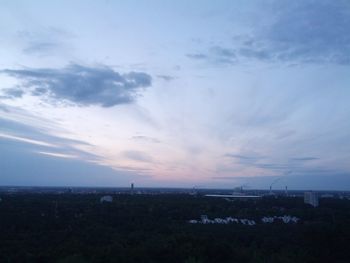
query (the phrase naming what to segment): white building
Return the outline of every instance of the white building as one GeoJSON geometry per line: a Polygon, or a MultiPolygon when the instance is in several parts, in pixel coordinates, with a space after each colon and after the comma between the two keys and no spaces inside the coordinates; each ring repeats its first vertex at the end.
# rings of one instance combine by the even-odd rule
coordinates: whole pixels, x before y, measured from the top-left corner
{"type": "Polygon", "coordinates": [[[274,218],[272,217],[264,217],[260,220],[264,223],[273,223],[274,222],[274,218]]]}
{"type": "Polygon", "coordinates": [[[317,193],[313,192],[305,192],[304,195],[304,202],[305,204],[309,204],[313,206],[313,207],[317,207],[319,205],[319,201],[317,193]]]}
{"type": "Polygon", "coordinates": [[[112,202],[113,201],[113,197],[109,195],[107,195],[102,197],[101,197],[100,201],[101,203],[106,202],[112,202]]]}
{"type": "MultiPolygon", "coordinates": [[[[201,220],[189,220],[188,222],[192,224],[227,224],[234,223],[246,225],[250,226],[254,226],[258,223],[254,220],[250,219],[239,219],[231,217],[227,217],[223,219],[221,218],[209,219],[207,215],[201,215],[201,220]]],[[[279,221],[284,223],[285,224],[290,224],[297,223],[300,219],[294,216],[286,215],[282,216],[277,216],[265,217],[261,218],[262,223],[266,224],[267,223],[274,223],[279,221]]]]}

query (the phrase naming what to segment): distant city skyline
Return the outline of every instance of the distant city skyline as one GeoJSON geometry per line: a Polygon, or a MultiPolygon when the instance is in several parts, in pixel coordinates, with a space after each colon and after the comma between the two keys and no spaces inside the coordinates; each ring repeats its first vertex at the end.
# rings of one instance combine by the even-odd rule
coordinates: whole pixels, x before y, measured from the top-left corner
{"type": "Polygon", "coordinates": [[[36,1],[3,0],[0,9],[0,185],[39,186],[123,186],[167,187],[246,188],[282,189],[319,190],[350,190],[350,2],[345,0],[249,1],[183,1],[158,0],[144,1],[36,1]]]}

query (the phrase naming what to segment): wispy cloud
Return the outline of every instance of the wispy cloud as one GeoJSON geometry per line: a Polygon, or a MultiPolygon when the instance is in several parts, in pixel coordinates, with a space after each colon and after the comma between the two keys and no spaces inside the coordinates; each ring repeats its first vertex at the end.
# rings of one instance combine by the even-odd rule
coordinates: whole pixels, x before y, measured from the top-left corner
{"type": "Polygon", "coordinates": [[[139,135],[138,136],[134,136],[130,139],[137,141],[149,142],[154,143],[160,143],[161,141],[159,139],[147,136],[139,135]]]}
{"type": "Polygon", "coordinates": [[[310,161],[317,160],[320,158],[314,157],[298,157],[296,158],[291,158],[292,161],[310,161]]]}
{"type": "Polygon", "coordinates": [[[201,53],[187,54],[187,57],[197,60],[205,60],[215,64],[228,64],[226,65],[234,64],[238,62],[238,58],[236,53],[234,49],[227,48],[222,46],[216,45],[217,46],[213,46],[205,53],[201,53]]]}
{"type": "Polygon", "coordinates": [[[73,35],[66,31],[59,28],[53,27],[44,28],[33,30],[21,30],[17,32],[16,36],[23,45],[22,52],[28,55],[43,56],[56,55],[67,50],[73,48],[68,44],[68,40],[72,39],[73,35]]]}
{"type": "Polygon", "coordinates": [[[203,53],[190,53],[186,55],[188,58],[200,60],[205,59],[209,58],[207,57],[209,56],[203,53]]]}
{"type": "Polygon", "coordinates": [[[80,106],[99,105],[106,107],[111,107],[119,104],[132,103],[138,95],[140,90],[151,86],[152,82],[151,76],[143,72],[132,72],[121,74],[107,66],[89,67],[75,64],[71,64],[66,67],[61,69],[51,69],[47,68],[35,69],[5,69],[0,72],[16,78],[22,82],[20,86],[15,88],[15,93],[11,90],[4,90],[5,95],[19,97],[26,93],[35,96],[39,96],[57,101],[66,101],[80,106]]]}
{"type": "MultiPolygon", "coordinates": [[[[92,146],[85,142],[50,134],[50,129],[44,129],[15,121],[3,118],[0,115],[0,139],[9,143],[10,142],[21,144],[24,149],[26,148],[33,152],[48,153],[56,154],[58,156],[75,156],[75,158],[89,162],[101,162],[101,157],[81,148],[91,148],[92,146]]],[[[49,120],[45,121],[48,125],[49,120]]]]}
{"type": "MultiPolygon", "coordinates": [[[[321,159],[317,157],[307,156],[287,158],[279,158],[276,156],[262,156],[256,155],[249,154],[251,155],[245,154],[246,155],[228,153],[224,156],[230,158],[234,161],[234,163],[244,167],[245,168],[256,168],[261,169],[267,171],[271,171],[272,173],[279,172],[286,172],[290,173],[292,171],[296,173],[306,173],[315,172],[317,166],[317,162],[315,167],[309,166],[307,165],[314,163],[311,161],[316,161],[321,159]],[[278,161],[274,160],[278,159],[278,161]]],[[[321,169],[317,169],[317,171],[323,171],[321,172],[327,171],[323,168],[321,169]]]]}
{"type": "Polygon", "coordinates": [[[166,81],[171,81],[175,79],[176,77],[168,75],[157,75],[158,78],[163,80],[166,81]]]}
{"type": "Polygon", "coordinates": [[[252,155],[244,155],[238,154],[228,153],[224,156],[232,159],[237,163],[248,166],[256,166],[258,162],[259,162],[265,158],[264,156],[252,155]]]}
{"type": "Polygon", "coordinates": [[[303,1],[299,0],[290,2],[272,1],[266,4],[259,12],[265,12],[264,17],[265,21],[260,21],[250,29],[250,33],[245,34],[233,35],[233,39],[231,43],[221,44],[212,46],[204,51],[186,55],[189,58],[224,64],[234,64],[251,60],[257,61],[272,62],[301,63],[329,63],[350,65],[350,6],[347,0],[334,1],[330,0],[316,1],[311,0],[303,1]]]}
{"type": "Polygon", "coordinates": [[[47,142],[36,140],[35,140],[28,138],[16,136],[8,134],[0,133],[0,138],[2,138],[17,141],[32,144],[41,146],[54,147],[58,147],[55,145],[47,142]]]}
{"type": "Polygon", "coordinates": [[[50,152],[38,151],[37,153],[49,156],[63,158],[74,159],[78,159],[78,157],[74,155],[66,154],[58,153],[54,152],[50,152]]]}
{"type": "Polygon", "coordinates": [[[125,151],[121,154],[126,158],[134,161],[145,162],[152,162],[152,157],[146,153],[141,151],[131,150],[127,150],[129,151],[125,151]]]}
{"type": "Polygon", "coordinates": [[[225,156],[234,158],[242,160],[258,160],[264,157],[253,156],[249,156],[237,154],[226,154],[225,156]]]}

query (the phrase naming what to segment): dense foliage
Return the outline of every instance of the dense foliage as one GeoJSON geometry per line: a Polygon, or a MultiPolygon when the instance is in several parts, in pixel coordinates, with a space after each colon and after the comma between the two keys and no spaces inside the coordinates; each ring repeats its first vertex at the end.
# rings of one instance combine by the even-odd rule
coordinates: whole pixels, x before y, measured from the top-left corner
{"type": "Polygon", "coordinates": [[[100,195],[92,194],[18,194],[14,195],[3,195],[0,204],[0,262],[107,262],[132,263],[171,262],[176,263],[189,262],[262,262],[270,263],[278,262],[350,262],[350,200],[322,199],[320,207],[314,208],[304,205],[302,198],[264,198],[258,201],[234,201],[196,196],[175,194],[151,195],[115,195],[112,203],[100,203],[100,195]],[[203,213],[212,218],[229,216],[259,220],[263,216],[282,215],[286,214],[302,218],[298,224],[285,224],[281,223],[267,224],[258,223],[255,227],[238,224],[220,225],[189,224],[188,219],[199,219],[203,213]]]}

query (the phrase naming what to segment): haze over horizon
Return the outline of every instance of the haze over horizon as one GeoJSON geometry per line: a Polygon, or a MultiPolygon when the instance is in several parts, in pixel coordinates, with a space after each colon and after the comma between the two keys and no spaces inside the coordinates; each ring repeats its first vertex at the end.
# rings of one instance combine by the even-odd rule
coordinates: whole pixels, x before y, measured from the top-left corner
{"type": "Polygon", "coordinates": [[[243,185],[252,188],[267,188],[278,178],[273,188],[328,190],[350,190],[350,2],[346,0],[250,1],[156,1],[35,1],[3,0],[0,7],[0,185],[43,186],[127,186],[132,182],[137,186],[194,187],[232,188],[243,185]]]}

